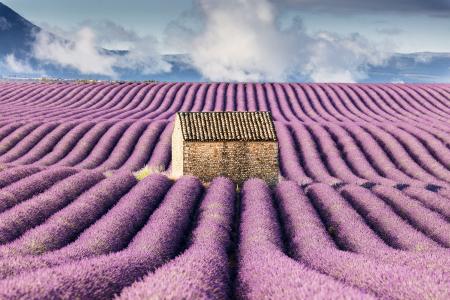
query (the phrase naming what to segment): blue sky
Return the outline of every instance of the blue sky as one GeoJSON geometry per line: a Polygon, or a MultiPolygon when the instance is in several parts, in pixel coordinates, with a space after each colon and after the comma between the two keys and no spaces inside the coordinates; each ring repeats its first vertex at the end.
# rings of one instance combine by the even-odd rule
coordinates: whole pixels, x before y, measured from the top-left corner
{"type": "MultiPolygon", "coordinates": [[[[393,0],[389,1],[341,0],[284,0],[271,2],[282,11],[283,18],[287,19],[293,16],[300,16],[304,23],[306,30],[312,34],[322,30],[335,32],[343,35],[358,32],[370,40],[379,42],[387,40],[395,45],[395,51],[404,53],[425,51],[438,52],[450,52],[450,0],[393,0]]],[[[11,7],[30,20],[38,24],[44,23],[66,29],[72,28],[84,20],[110,20],[120,25],[133,30],[140,34],[150,34],[163,41],[165,30],[168,24],[179,17],[183,12],[188,11],[192,8],[192,2],[188,0],[94,0],[79,0],[75,1],[65,0],[2,0],[5,4],[11,7]]]]}

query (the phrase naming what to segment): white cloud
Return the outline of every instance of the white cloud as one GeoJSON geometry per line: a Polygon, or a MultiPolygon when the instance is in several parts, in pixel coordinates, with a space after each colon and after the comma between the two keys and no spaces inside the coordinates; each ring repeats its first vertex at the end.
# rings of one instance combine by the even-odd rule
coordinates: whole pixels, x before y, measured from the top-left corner
{"type": "Polygon", "coordinates": [[[275,26],[275,17],[272,6],[266,0],[258,1],[249,0],[241,3],[243,7],[236,9],[236,1],[219,2],[215,1],[202,1],[201,6],[205,13],[206,21],[205,30],[193,38],[191,55],[193,63],[197,66],[206,77],[212,80],[232,80],[241,81],[276,80],[287,77],[287,72],[291,63],[285,59],[286,56],[292,57],[292,48],[294,44],[289,35],[278,30],[275,26]]]}
{"type": "Polygon", "coordinates": [[[275,3],[268,0],[196,0],[194,7],[195,12],[184,14],[182,19],[171,24],[167,31],[169,35],[168,42],[190,54],[194,66],[198,69],[205,78],[215,81],[283,81],[299,78],[316,81],[354,82],[366,78],[366,69],[369,64],[380,65],[388,58],[387,51],[380,46],[372,44],[358,34],[345,37],[326,32],[308,35],[298,19],[286,26],[281,26],[282,15],[275,3]],[[189,16],[195,25],[189,26],[189,16]],[[192,16],[201,20],[193,20],[192,16]]]}
{"type": "Polygon", "coordinates": [[[79,28],[67,31],[60,28],[51,27],[44,25],[48,30],[42,31],[36,35],[36,42],[34,46],[34,56],[38,59],[65,67],[71,67],[83,74],[95,74],[108,76],[116,79],[120,74],[118,68],[126,69],[130,69],[143,74],[152,74],[171,71],[171,65],[164,61],[157,48],[158,41],[150,36],[141,37],[133,31],[126,29],[115,23],[110,21],[86,21],[81,23],[79,28]],[[125,52],[115,54],[107,50],[127,50],[125,52]],[[56,33],[56,35],[50,34],[48,32],[56,33]],[[57,37],[62,35],[65,39],[57,37]]]}
{"type": "Polygon", "coordinates": [[[380,46],[371,43],[360,35],[356,34],[346,37],[341,36],[327,32],[322,32],[317,34],[313,43],[305,69],[313,81],[318,82],[357,82],[367,78],[367,69],[369,65],[379,66],[383,64],[389,56],[387,51],[380,46]]]}
{"type": "Polygon", "coordinates": [[[155,50],[155,44],[157,44],[157,40],[150,36],[147,36],[134,41],[128,49],[128,53],[120,58],[117,63],[117,67],[132,69],[140,72],[147,75],[161,73],[166,72],[170,72],[172,67],[171,64],[165,61],[162,56],[156,48],[155,50]]]}
{"type": "Polygon", "coordinates": [[[105,48],[115,50],[119,49],[122,50],[127,49],[131,44],[142,39],[137,33],[132,30],[126,28],[112,21],[108,20],[99,21],[89,20],[85,20],[79,24],[79,27],[87,27],[92,29],[96,33],[96,37],[99,45],[105,48]],[[126,44],[125,49],[123,44],[126,44]]]}
{"type": "Polygon", "coordinates": [[[414,59],[416,63],[428,63],[432,61],[434,57],[434,54],[432,53],[424,52],[422,53],[416,53],[418,54],[414,56],[414,59]]]}
{"type": "Polygon", "coordinates": [[[56,38],[50,34],[44,31],[39,32],[36,36],[36,42],[34,45],[34,56],[39,59],[51,63],[55,63],[64,67],[72,67],[84,74],[99,74],[114,77],[118,74],[114,71],[113,67],[117,59],[113,56],[101,54],[98,47],[96,45],[95,34],[89,27],[83,27],[75,34],[75,39],[70,42],[59,38],[56,38]]]}
{"type": "Polygon", "coordinates": [[[4,57],[4,59],[0,64],[1,68],[4,69],[3,73],[16,74],[35,74],[40,72],[38,71],[33,69],[33,68],[30,64],[25,61],[20,60],[16,58],[17,57],[13,54],[9,54],[4,57]]]}

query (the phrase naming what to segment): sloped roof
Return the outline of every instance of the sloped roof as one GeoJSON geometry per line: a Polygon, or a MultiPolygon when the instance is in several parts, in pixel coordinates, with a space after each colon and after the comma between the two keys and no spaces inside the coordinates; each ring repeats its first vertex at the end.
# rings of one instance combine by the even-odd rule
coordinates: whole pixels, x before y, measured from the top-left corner
{"type": "Polygon", "coordinates": [[[201,142],[216,141],[277,141],[273,120],[270,112],[180,112],[176,114],[179,118],[184,141],[197,141],[201,142]]]}

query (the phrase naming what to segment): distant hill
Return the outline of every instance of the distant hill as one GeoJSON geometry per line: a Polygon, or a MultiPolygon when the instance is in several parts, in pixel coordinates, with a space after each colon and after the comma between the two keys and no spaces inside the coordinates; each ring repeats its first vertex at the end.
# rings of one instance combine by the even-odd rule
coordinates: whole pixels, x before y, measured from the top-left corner
{"type": "Polygon", "coordinates": [[[18,58],[22,58],[30,53],[32,45],[34,41],[34,34],[41,31],[41,28],[33,24],[18,14],[16,12],[0,2],[0,57],[12,53],[14,53],[18,58]]]}
{"type": "MultiPolygon", "coordinates": [[[[30,22],[10,8],[0,2],[0,62],[4,61],[6,56],[12,54],[19,60],[25,60],[36,71],[32,74],[15,73],[9,70],[2,69],[0,63],[0,78],[49,77],[67,79],[76,79],[81,78],[86,79],[109,80],[108,76],[82,74],[76,69],[45,63],[34,58],[32,48],[35,41],[35,34],[44,30],[30,22]]],[[[368,70],[368,77],[363,82],[450,82],[450,53],[412,53],[410,54],[394,54],[385,66],[370,66],[368,70]]],[[[190,62],[189,55],[167,55],[163,58],[172,65],[172,72],[149,75],[145,75],[139,72],[128,69],[116,69],[120,80],[147,80],[170,81],[207,81],[190,62]]],[[[104,53],[111,55],[125,55],[127,51],[113,51],[105,49],[99,49],[104,53]]],[[[290,79],[294,81],[307,81],[307,78],[297,78],[290,79]]],[[[50,33],[56,40],[61,38],[50,33]]]]}

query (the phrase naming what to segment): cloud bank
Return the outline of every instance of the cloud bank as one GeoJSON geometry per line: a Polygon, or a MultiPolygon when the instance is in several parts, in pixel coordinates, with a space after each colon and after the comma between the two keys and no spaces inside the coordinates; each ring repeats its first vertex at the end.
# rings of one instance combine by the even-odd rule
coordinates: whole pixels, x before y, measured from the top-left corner
{"type": "Polygon", "coordinates": [[[83,74],[94,74],[108,76],[116,79],[120,74],[120,69],[126,69],[145,74],[153,74],[171,71],[171,65],[165,61],[157,49],[158,41],[150,36],[140,36],[133,31],[124,28],[110,21],[95,22],[91,21],[84,21],[79,27],[69,31],[65,31],[59,28],[45,26],[47,30],[43,30],[36,34],[36,41],[33,46],[33,54],[35,58],[47,63],[75,69],[83,74]],[[123,51],[110,51],[118,48],[123,51]]]}
{"type": "Polygon", "coordinates": [[[16,58],[17,57],[13,54],[9,54],[7,55],[6,55],[2,64],[3,68],[7,71],[11,73],[22,74],[33,74],[39,72],[35,70],[27,63],[16,58]]]}
{"type": "Polygon", "coordinates": [[[369,65],[382,65],[389,57],[389,49],[384,45],[373,44],[360,35],[342,36],[328,32],[322,32],[312,35],[308,34],[300,20],[295,18],[289,25],[282,24],[282,13],[279,6],[268,0],[197,0],[191,12],[185,14],[177,21],[170,23],[167,32],[169,45],[177,48],[190,55],[193,65],[206,79],[214,81],[277,81],[300,80],[327,82],[355,82],[363,79],[367,76],[366,71],[369,65]]]}
{"type": "MultiPolygon", "coordinates": [[[[183,13],[179,18],[168,25],[165,34],[165,46],[187,56],[192,67],[200,73],[206,81],[271,81],[356,82],[366,79],[369,67],[380,66],[387,62],[393,52],[391,47],[387,44],[374,43],[357,33],[345,36],[326,31],[309,33],[299,18],[286,19],[284,12],[288,6],[307,7],[331,5],[331,1],[257,0],[194,0],[192,9],[183,13]]],[[[166,61],[160,47],[160,42],[152,36],[142,36],[131,30],[110,21],[95,21],[89,20],[81,23],[75,28],[67,30],[43,24],[44,29],[36,34],[36,41],[33,47],[33,57],[41,63],[77,70],[80,74],[106,76],[117,80],[126,72],[149,75],[170,72],[172,65],[166,61]]],[[[11,70],[26,70],[28,65],[11,56],[3,63],[11,70]]],[[[343,6],[353,4],[358,6],[349,0],[341,2],[343,6]]],[[[385,34],[394,34],[390,31],[385,34]]]]}
{"type": "Polygon", "coordinates": [[[70,67],[76,69],[84,74],[96,74],[114,77],[117,75],[113,68],[116,62],[116,58],[109,55],[103,55],[99,50],[95,42],[95,33],[89,28],[86,27],[81,29],[76,33],[75,38],[69,42],[55,37],[44,31],[39,32],[36,36],[36,42],[33,49],[35,57],[46,62],[57,64],[64,67],[70,67]]]}
{"type": "Polygon", "coordinates": [[[0,59],[0,78],[19,78],[24,77],[22,78],[39,77],[45,77],[45,71],[36,69],[29,63],[29,61],[17,58],[15,54],[9,54],[0,59]]]}

